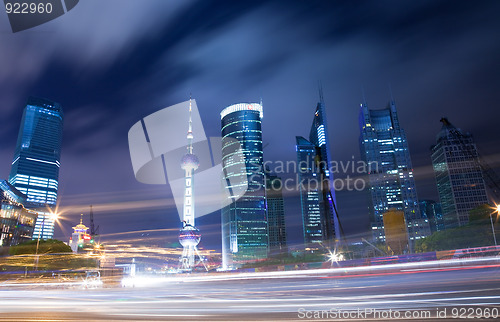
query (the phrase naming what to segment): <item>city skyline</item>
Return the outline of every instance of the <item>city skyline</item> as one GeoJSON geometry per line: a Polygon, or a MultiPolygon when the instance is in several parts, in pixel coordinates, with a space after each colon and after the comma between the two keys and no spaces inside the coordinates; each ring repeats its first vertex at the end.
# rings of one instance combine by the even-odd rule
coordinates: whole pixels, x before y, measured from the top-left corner
{"type": "MultiPolygon", "coordinates": [[[[56,229],[56,237],[68,236],[80,213],[87,213],[89,204],[95,204],[96,220],[105,234],[145,230],[155,227],[166,229],[177,227],[162,208],[174,212],[167,189],[145,186],[135,182],[127,156],[126,131],[138,119],[161,107],[185,100],[191,91],[199,101],[207,102],[200,111],[209,135],[217,136],[219,131],[217,115],[221,108],[240,101],[256,101],[262,96],[266,112],[263,127],[266,160],[294,160],[294,136],[309,131],[310,110],[304,108],[317,102],[317,80],[322,79],[330,131],[331,151],[333,160],[359,160],[356,120],[363,84],[369,105],[380,106],[389,98],[388,83],[392,83],[393,91],[412,151],[417,190],[420,198],[438,200],[431,166],[429,149],[440,127],[439,118],[448,116],[467,131],[473,133],[480,150],[498,166],[498,152],[494,134],[498,112],[496,108],[498,80],[497,41],[498,21],[493,17],[499,5],[491,1],[479,4],[434,2],[405,5],[396,3],[355,5],[316,3],[317,7],[302,3],[240,4],[220,3],[209,9],[201,3],[160,4],[153,9],[131,4],[125,12],[113,13],[117,22],[108,22],[110,28],[97,32],[84,21],[91,5],[83,3],[61,18],[15,37],[5,36],[8,44],[1,52],[11,64],[1,69],[1,79],[5,82],[0,92],[5,117],[2,121],[3,139],[0,167],[2,178],[7,178],[24,100],[31,94],[53,99],[65,107],[66,122],[61,163],[61,209],[73,209],[63,214],[62,223],[65,230],[56,229]],[[147,210],[140,222],[135,216],[142,201],[147,210]],[[136,16],[149,16],[153,26],[143,24],[136,16]],[[188,25],[181,22],[188,12],[194,21],[188,25]],[[265,50],[246,51],[248,43],[265,50]],[[282,14],[277,21],[270,19],[277,10],[282,14]],[[37,36],[46,42],[35,41],[32,34],[43,30],[37,36]],[[303,23],[294,24],[297,13],[301,15],[303,23]],[[82,41],[90,34],[96,35],[89,43],[82,41]],[[122,21],[130,21],[129,27],[123,28],[122,21]],[[230,30],[238,32],[239,43],[230,30]],[[290,26],[276,31],[276,26],[290,26]],[[165,21],[159,29],[157,21],[165,21]]],[[[348,235],[362,234],[368,224],[357,194],[341,191],[337,195],[340,218],[348,235]]],[[[297,202],[287,195],[285,203],[293,244],[297,244],[297,202]]],[[[200,219],[200,225],[215,226],[219,217],[200,219]]],[[[112,4],[105,4],[99,14],[102,19],[111,12],[112,4]]],[[[0,28],[9,29],[2,17],[0,28]]],[[[220,245],[214,237],[208,245],[220,245]]]]}

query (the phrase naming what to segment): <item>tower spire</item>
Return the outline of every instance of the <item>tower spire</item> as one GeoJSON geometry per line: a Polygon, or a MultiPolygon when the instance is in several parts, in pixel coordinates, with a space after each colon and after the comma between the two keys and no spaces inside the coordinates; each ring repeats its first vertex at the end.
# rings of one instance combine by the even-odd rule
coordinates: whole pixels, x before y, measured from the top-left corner
{"type": "Polygon", "coordinates": [[[189,155],[190,154],[192,154],[193,148],[192,143],[194,136],[193,137],[192,126],[192,100],[191,95],[190,93],[189,108],[189,120],[187,137],[188,141],[188,147],[187,147],[189,155]]]}
{"type": "Polygon", "coordinates": [[[201,236],[199,231],[195,226],[194,174],[196,169],[199,167],[199,160],[196,155],[193,154],[193,142],[192,119],[192,99],[190,93],[189,108],[189,122],[187,135],[188,143],[188,153],[183,156],[181,160],[181,167],[185,172],[185,179],[184,202],[182,217],[182,228],[179,235],[179,241],[183,248],[183,252],[180,258],[180,271],[192,271],[197,264],[201,262],[205,266],[203,262],[203,258],[198,251],[197,246],[199,244],[201,236]],[[200,260],[195,263],[195,256],[198,256],[200,260]]]}
{"type": "Polygon", "coordinates": [[[365,93],[364,87],[365,86],[361,85],[362,96],[363,100],[363,104],[366,108],[367,105],[365,93]]]}
{"type": "Polygon", "coordinates": [[[324,101],[323,90],[321,81],[318,81],[318,86],[320,99],[320,103],[324,104],[324,101]]]}
{"type": "Polygon", "coordinates": [[[393,95],[391,83],[389,81],[388,87],[389,85],[389,89],[391,104],[394,104],[395,103],[393,95]]]}

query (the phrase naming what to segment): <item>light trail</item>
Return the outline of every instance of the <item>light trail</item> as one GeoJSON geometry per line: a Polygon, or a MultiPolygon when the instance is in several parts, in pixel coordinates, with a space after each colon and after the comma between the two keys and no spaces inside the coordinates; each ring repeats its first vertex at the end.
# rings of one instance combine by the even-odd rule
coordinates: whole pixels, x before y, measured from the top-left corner
{"type": "MultiPolygon", "coordinates": [[[[359,309],[428,310],[437,308],[464,307],[500,307],[500,284],[498,264],[499,258],[452,260],[444,262],[453,270],[429,269],[433,264],[437,269],[442,261],[427,263],[391,264],[393,270],[417,270],[397,275],[384,275],[379,266],[370,268],[381,275],[367,277],[350,276],[344,279],[326,278],[345,270],[341,268],[297,271],[290,272],[206,274],[202,275],[156,277],[138,276],[138,280],[143,279],[150,286],[132,288],[70,289],[58,289],[39,283],[34,286],[28,283],[18,288],[0,287],[0,309],[4,314],[24,312],[29,317],[44,312],[52,312],[53,316],[67,312],[77,313],[82,317],[86,314],[98,314],[100,320],[141,319],[149,320],[156,319],[217,320],[242,321],[255,319],[257,314],[262,314],[264,320],[278,320],[296,318],[299,307],[310,310],[327,310],[334,308],[353,311],[359,309]]],[[[349,268],[350,271],[360,270],[367,274],[369,267],[349,268]]]]}

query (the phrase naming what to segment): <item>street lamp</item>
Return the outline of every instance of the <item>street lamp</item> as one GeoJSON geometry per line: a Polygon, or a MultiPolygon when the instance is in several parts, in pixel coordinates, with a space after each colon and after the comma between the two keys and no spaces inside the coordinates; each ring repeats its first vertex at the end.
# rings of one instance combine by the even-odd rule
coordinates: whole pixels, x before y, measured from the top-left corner
{"type": "MultiPolygon", "coordinates": [[[[36,256],[35,261],[35,270],[37,270],[38,266],[39,257],[38,253],[40,238],[43,234],[44,225],[46,217],[47,217],[47,213],[43,213],[42,225],[40,230],[39,231],[37,241],[35,256],[36,256]]],[[[49,210],[49,215],[53,222],[54,222],[57,220],[58,216],[58,214],[53,212],[49,210]]]]}
{"type": "Polygon", "coordinates": [[[500,214],[500,205],[496,205],[495,207],[495,211],[493,211],[490,215],[490,219],[492,230],[494,241],[495,246],[497,246],[497,242],[495,233],[494,226],[493,222],[492,217],[494,213],[500,214]]]}

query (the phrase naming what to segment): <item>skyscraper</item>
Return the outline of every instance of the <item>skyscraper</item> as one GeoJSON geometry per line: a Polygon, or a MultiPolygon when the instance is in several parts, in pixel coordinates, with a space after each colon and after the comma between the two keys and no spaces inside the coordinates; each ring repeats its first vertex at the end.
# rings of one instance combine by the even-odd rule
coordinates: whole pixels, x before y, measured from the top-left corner
{"type": "Polygon", "coordinates": [[[369,209],[373,236],[375,240],[385,242],[383,215],[391,208],[403,211],[407,226],[411,250],[414,246],[414,241],[430,234],[429,226],[427,220],[422,218],[419,208],[408,144],[405,132],[400,126],[395,102],[391,100],[386,109],[377,110],[369,110],[366,104],[361,104],[359,121],[360,133],[360,145],[361,155],[364,161],[369,164],[372,171],[368,175],[370,200],[371,204],[369,209]]]}
{"type": "Polygon", "coordinates": [[[273,174],[266,170],[266,196],[268,219],[269,253],[272,254],[287,253],[286,229],[285,226],[285,216],[284,201],[282,191],[283,184],[281,178],[273,174]]]}
{"type": "Polygon", "coordinates": [[[296,137],[296,146],[298,166],[298,174],[303,224],[304,241],[307,247],[317,243],[326,243],[332,245],[340,236],[338,217],[336,214],[336,207],[335,192],[333,188],[333,176],[330,172],[329,166],[331,161],[326,113],[322,94],[320,91],[320,101],[317,105],[314,115],[309,137],[309,140],[299,136],[296,137]]]}
{"type": "Polygon", "coordinates": [[[227,206],[222,209],[222,233],[224,266],[230,266],[248,260],[267,258],[268,248],[267,219],[265,193],[265,178],[263,168],[262,136],[261,123],[263,112],[262,105],[257,103],[240,103],[225,108],[221,113],[222,158],[223,178],[226,182],[226,188],[233,201],[227,206]],[[229,177],[244,176],[248,183],[248,191],[242,196],[234,195],[229,177]],[[236,164],[239,159],[235,158],[236,150],[241,147],[243,153],[246,171],[242,172],[236,164]]]}
{"type": "Polygon", "coordinates": [[[63,112],[61,106],[57,103],[41,98],[29,97],[24,110],[9,178],[9,183],[26,195],[31,208],[38,208],[39,215],[35,227],[33,238],[53,238],[54,220],[47,208],[54,208],[57,201],[58,185],[63,124],[63,112]]]}
{"type": "Polygon", "coordinates": [[[303,232],[304,242],[306,246],[315,243],[320,243],[329,238],[324,234],[328,230],[325,226],[324,217],[324,207],[320,203],[321,188],[319,184],[319,171],[315,165],[316,155],[316,147],[309,141],[302,137],[296,137],[296,144],[298,168],[298,174],[303,226],[303,232]]]}
{"type": "Polygon", "coordinates": [[[441,205],[443,213],[444,225],[446,229],[467,224],[469,220],[469,211],[479,205],[488,203],[485,183],[483,179],[482,172],[478,162],[478,156],[477,149],[471,134],[462,132],[461,130],[455,127],[445,118],[441,120],[443,124],[441,131],[437,134],[437,143],[431,147],[432,155],[432,161],[441,205]]]}

